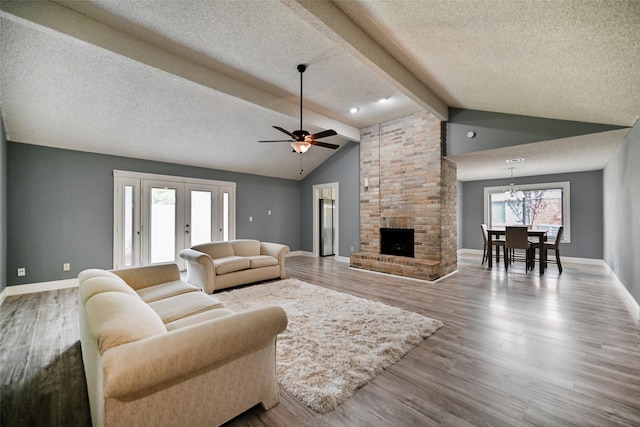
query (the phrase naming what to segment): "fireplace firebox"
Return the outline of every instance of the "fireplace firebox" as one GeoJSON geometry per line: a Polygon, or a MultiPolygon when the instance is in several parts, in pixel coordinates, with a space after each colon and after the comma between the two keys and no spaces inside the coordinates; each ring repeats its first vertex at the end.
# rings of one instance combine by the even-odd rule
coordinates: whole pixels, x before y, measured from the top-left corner
{"type": "Polygon", "coordinates": [[[414,257],[414,229],[398,228],[380,228],[381,254],[409,257],[414,257]]]}

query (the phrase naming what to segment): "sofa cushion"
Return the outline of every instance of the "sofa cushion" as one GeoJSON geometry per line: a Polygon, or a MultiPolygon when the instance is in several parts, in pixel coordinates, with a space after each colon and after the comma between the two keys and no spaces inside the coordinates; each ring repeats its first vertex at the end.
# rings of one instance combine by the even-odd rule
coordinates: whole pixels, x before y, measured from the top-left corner
{"type": "Polygon", "coordinates": [[[213,260],[220,258],[228,257],[234,255],[234,251],[231,243],[227,242],[214,242],[193,246],[191,249],[205,253],[209,255],[213,260]]]}
{"type": "Polygon", "coordinates": [[[178,265],[174,263],[169,263],[165,264],[156,264],[152,266],[146,266],[126,268],[112,271],[120,277],[136,291],[140,289],[176,280],[180,280],[180,271],[178,265]]]}
{"type": "Polygon", "coordinates": [[[95,295],[86,301],[85,308],[86,316],[89,330],[97,342],[98,348],[101,354],[113,347],[167,332],[161,318],[145,303],[136,295],[119,292],[104,292],[95,295]]]}
{"type": "Polygon", "coordinates": [[[222,303],[216,299],[201,292],[190,292],[172,297],[152,302],[148,304],[162,320],[162,322],[166,324],[182,318],[200,313],[209,310],[223,307],[222,303]]]}
{"type": "Polygon", "coordinates": [[[215,271],[217,275],[225,274],[250,268],[250,262],[248,258],[237,256],[230,256],[214,260],[215,271]]]}
{"type": "Polygon", "coordinates": [[[256,256],[261,254],[261,246],[260,241],[256,240],[248,239],[239,239],[231,242],[233,247],[234,255],[239,256],[245,257],[250,256],[256,256]]]}
{"type": "Polygon", "coordinates": [[[104,292],[119,292],[131,295],[139,298],[137,293],[119,277],[113,274],[112,275],[100,276],[96,275],[80,281],[79,288],[79,295],[82,302],[85,303],[93,296],[104,292]]]}
{"type": "Polygon", "coordinates": [[[105,270],[101,269],[93,269],[86,269],[79,273],[78,278],[80,283],[83,281],[93,277],[120,277],[110,271],[105,270]]]}
{"type": "Polygon", "coordinates": [[[233,314],[235,313],[230,310],[223,308],[215,308],[200,313],[182,318],[169,323],[165,324],[167,331],[170,331],[201,323],[206,321],[215,319],[233,314]]]}
{"type": "Polygon", "coordinates": [[[189,292],[198,292],[202,290],[198,287],[194,286],[179,280],[160,284],[159,285],[151,286],[137,290],[137,294],[146,302],[151,302],[189,292]]]}
{"type": "Polygon", "coordinates": [[[272,266],[278,265],[278,259],[271,256],[265,255],[259,255],[257,256],[253,256],[247,257],[250,262],[250,268],[256,268],[272,266]]]}

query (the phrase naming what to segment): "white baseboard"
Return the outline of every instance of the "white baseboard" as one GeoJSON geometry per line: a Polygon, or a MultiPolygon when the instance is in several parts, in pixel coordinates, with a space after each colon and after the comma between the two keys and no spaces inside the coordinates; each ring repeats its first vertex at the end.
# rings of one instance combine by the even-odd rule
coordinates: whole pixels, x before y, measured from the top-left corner
{"type": "Polygon", "coordinates": [[[307,256],[312,257],[314,253],[310,252],[303,251],[297,250],[299,251],[292,251],[287,254],[286,257],[295,256],[307,256]]]}
{"type": "Polygon", "coordinates": [[[605,270],[606,270],[613,280],[615,284],[620,291],[629,307],[636,318],[640,319],[640,306],[638,303],[629,291],[619,279],[613,270],[609,266],[609,265],[603,262],[605,270]]]}
{"type": "MultiPolygon", "coordinates": [[[[55,281],[35,283],[31,284],[18,285],[8,286],[3,292],[5,296],[10,296],[55,290],[69,288],[78,287],[78,278],[73,278],[69,279],[55,281]]],[[[1,301],[5,301],[3,297],[1,301]]]]}

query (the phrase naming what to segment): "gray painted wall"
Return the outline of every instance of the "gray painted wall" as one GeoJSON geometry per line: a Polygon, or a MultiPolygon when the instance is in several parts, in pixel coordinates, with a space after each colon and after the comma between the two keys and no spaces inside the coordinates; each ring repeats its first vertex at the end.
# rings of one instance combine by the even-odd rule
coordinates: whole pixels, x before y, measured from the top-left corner
{"type": "Polygon", "coordinates": [[[339,245],[337,255],[348,257],[352,246],[354,247],[354,252],[358,252],[360,240],[359,232],[360,212],[360,192],[359,181],[360,159],[359,144],[350,142],[338,151],[319,167],[310,174],[302,181],[301,190],[301,209],[303,225],[301,233],[301,249],[309,252],[313,252],[313,186],[323,184],[339,182],[339,245]]]}
{"type": "MultiPolygon", "coordinates": [[[[602,171],[585,172],[524,177],[515,180],[515,185],[551,182],[570,181],[571,243],[561,244],[561,255],[565,256],[598,259],[603,259],[603,190],[602,171]]],[[[480,229],[480,224],[484,222],[484,187],[501,186],[509,187],[509,180],[500,179],[496,180],[462,182],[462,231],[463,236],[462,248],[483,250],[483,240],[480,229]]]]}
{"type": "Polygon", "coordinates": [[[640,303],[640,167],[640,121],[638,121],[629,133],[618,150],[614,154],[605,167],[603,176],[604,196],[604,260],[633,297],[640,303]]]}
{"type": "Polygon", "coordinates": [[[7,287],[7,145],[2,118],[0,116],[0,293],[7,287]]]}
{"type": "Polygon", "coordinates": [[[446,131],[447,137],[447,155],[455,155],[503,147],[600,132],[623,128],[618,126],[549,119],[465,109],[450,108],[446,131]],[[470,131],[476,131],[476,136],[471,139],[465,135],[470,131]]]}
{"type": "Polygon", "coordinates": [[[300,250],[300,182],[150,161],[7,142],[8,175],[7,184],[7,245],[12,249],[7,254],[7,283],[11,285],[51,281],[76,277],[85,268],[111,268],[113,253],[113,169],[236,182],[237,237],[279,242],[289,245],[292,250],[300,250]],[[17,267],[26,267],[26,277],[17,277],[17,267]],[[71,271],[62,272],[63,262],[71,262],[71,271]],[[267,209],[272,209],[272,216],[267,215],[267,209]],[[253,222],[248,221],[249,216],[255,217],[253,222]]]}

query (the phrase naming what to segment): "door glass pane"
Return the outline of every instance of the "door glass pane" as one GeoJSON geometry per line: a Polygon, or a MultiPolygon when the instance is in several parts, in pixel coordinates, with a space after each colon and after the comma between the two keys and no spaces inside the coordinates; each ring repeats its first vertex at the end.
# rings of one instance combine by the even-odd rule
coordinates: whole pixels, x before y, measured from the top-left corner
{"type": "Polygon", "coordinates": [[[151,188],[150,243],[150,263],[170,262],[175,261],[176,210],[176,190],[168,188],[151,188]]]}
{"type": "Polygon", "coordinates": [[[223,212],[222,223],[223,241],[229,241],[229,192],[223,192],[223,206],[222,208],[223,212]]]}
{"type": "Polygon", "coordinates": [[[133,249],[134,243],[134,187],[127,184],[124,188],[124,204],[123,227],[124,257],[124,266],[129,267],[134,265],[133,249]]]}
{"type": "Polygon", "coordinates": [[[191,191],[191,217],[190,222],[191,246],[192,246],[202,243],[210,242],[212,239],[211,227],[212,221],[212,193],[208,191],[191,191]]]}

